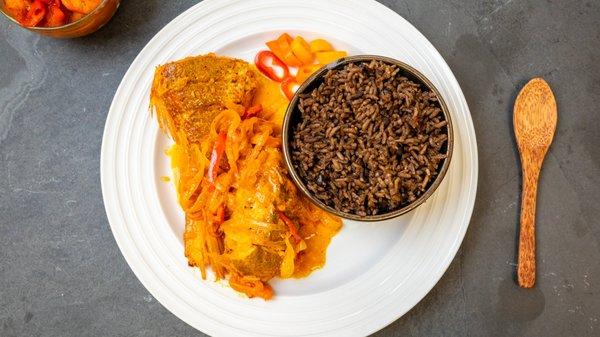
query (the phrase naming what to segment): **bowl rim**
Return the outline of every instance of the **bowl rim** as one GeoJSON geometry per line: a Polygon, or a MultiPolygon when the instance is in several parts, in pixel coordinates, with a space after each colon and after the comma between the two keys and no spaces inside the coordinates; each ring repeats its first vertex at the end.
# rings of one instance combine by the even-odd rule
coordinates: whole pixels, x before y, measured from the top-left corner
{"type": "Polygon", "coordinates": [[[0,0],[1,5],[0,8],[0,12],[6,16],[9,20],[23,28],[34,31],[45,31],[43,32],[57,31],[74,26],[88,17],[94,14],[99,11],[103,7],[111,0],[104,0],[95,8],[93,10],[77,20],[61,26],[49,27],[39,27],[35,26],[31,27],[25,26],[18,22],[18,20],[11,16],[4,8],[4,1],[0,0]]]}
{"type": "Polygon", "coordinates": [[[424,203],[437,189],[446,175],[451,161],[454,145],[454,138],[453,125],[450,112],[441,93],[427,77],[413,67],[401,61],[386,56],[366,54],[343,57],[326,65],[307,78],[299,87],[288,104],[285,114],[282,129],[282,149],[285,164],[292,179],[296,185],[309,200],[322,209],[330,213],[346,219],[360,221],[373,222],[391,219],[407,213],[424,203]],[[299,96],[316,81],[320,80],[328,71],[350,63],[357,63],[368,62],[373,60],[382,61],[386,63],[396,65],[403,71],[418,79],[425,86],[436,94],[444,117],[447,122],[448,137],[447,142],[447,155],[437,176],[424,193],[412,202],[394,211],[375,215],[362,216],[337,210],[325,204],[314,196],[308,189],[296,171],[292,163],[290,147],[291,118],[298,104],[299,96]]]}

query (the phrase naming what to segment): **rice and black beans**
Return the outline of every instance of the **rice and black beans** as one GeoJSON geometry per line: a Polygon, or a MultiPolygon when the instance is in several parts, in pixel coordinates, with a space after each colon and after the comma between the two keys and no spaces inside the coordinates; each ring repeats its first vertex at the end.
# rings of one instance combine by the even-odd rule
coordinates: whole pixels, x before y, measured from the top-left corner
{"type": "Polygon", "coordinates": [[[446,157],[448,133],[447,124],[435,94],[422,85],[405,78],[398,67],[381,61],[372,61],[364,63],[350,63],[342,68],[328,71],[323,82],[309,93],[302,95],[299,100],[300,122],[293,127],[291,135],[291,155],[292,163],[302,180],[315,197],[327,205],[337,210],[362,216],[387,213],[398,209],[412,202],[426,191],[429,184],[435,180],[442,162],[446,157]]]}

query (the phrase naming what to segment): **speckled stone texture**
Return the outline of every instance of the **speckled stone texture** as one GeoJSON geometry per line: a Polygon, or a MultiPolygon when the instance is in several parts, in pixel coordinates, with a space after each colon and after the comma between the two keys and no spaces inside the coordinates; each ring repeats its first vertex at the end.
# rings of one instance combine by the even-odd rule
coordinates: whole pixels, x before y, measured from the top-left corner
{"type": "MultiPolygon", "coordinates": [[[[404,17],[428,37],[446,59],[461,84],[472,113],[478,139],[480,178],[474,214],[462,248],[437,286],[409,313],[375,336],[600,336],[600,76],[600,1],[590,0],[387,0],[383,3],[404,17]],[[532,76],[543,76],[553,88],[560,109],[557,133],[542,172],[538,204],[538,284],[533,290],[520,290],[514,283],[521,174],[512,129],[512,106],[518,90],[532,76]]],[[[163,308],[143,287],[126,264],[110,232],[102,201],[99,173],[101,137],[109,104],[122,76],[138,52],[159,29],[197,1],[125,1],[112,21],[95,35],[75,40],[54,40],[36,36],[0,18],[0,336],[197,336],[202,335],[163,308]]]]}

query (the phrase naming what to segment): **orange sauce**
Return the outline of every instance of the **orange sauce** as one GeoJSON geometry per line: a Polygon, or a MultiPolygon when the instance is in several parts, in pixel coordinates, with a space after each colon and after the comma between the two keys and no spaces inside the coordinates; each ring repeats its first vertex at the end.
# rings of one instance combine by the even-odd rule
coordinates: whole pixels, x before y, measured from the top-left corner
{"type": "MultiPolygon", "coordinates": [[[[316,207],[296,187],[287,174],[281,150],[281,126],[288,103],[278,84],[264,77],[252,66],[245,64],[249,69],[245,77],[232,82],[217,73],[214,77],[221,82],[221,88],[230,89],[242,97],[251,94],[249,102],[227,102],[222,90],[213,97],[214,86],[197,83],[197,93],[210,96],[222,105],[213,117],[206,133],[200,135],[195,132],[206,116],[200,116],[191,110],[172,110],[165,102],[176,108],[188,100],[179,98],[191,94],[187,89],[175,88],[181,96],[175,97],[170,89],[161,87],[161,75],[171,75],[168,71],[169,65],[158,67],[158,87],[153,87],[152,106],[156,108],[159,124],[170,133],[176,142],[168,151],[179,202],[186,215],[186,226],[184,234],[185,254],[191,267],[197,266],[205,278],[206,268],[210,266],[218,279],[228,279],[231,287],[252,297],[256,296],[268,299],[274,294],[268,283],[271,278],[304,277],[325,264],[327,246],[341,227],[341,220],[316,207]],[[256,117],[245,118],[245,109],[259,104],[263,107],[256,117]],[[218,146],[223,146],[223,160],[215,159],[218,146]],[[245,79],[252,79],[239,90],[232,90],[245,79]],[[215,176],[207,176],[209,170],[217,170],[215,176]]],[[[234,63],[243,68],[240,60],[224,59],[211,54],[179,61],[216,69],[213,61],[234,63]]],[[[176,85],[180,77],[166,78],[176,85]]]]}

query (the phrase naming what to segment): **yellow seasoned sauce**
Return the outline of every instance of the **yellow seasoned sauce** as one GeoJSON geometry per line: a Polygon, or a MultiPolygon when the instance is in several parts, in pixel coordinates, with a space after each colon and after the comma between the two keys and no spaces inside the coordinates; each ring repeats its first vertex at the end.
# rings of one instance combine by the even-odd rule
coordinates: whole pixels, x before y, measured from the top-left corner
{"type": "Polygon", "coordinates": [[[287,174],[281,151],[281,125],[288,102],[281,92],[278,85],[258,73],[254,67],[242,61],[207,55],[195,57],[208,59],[197,60],[189,58],[159,67],[155,77],[151,100],[162,128],[174,138],[175,144],[168,150],[179,201],[186,215],[186,226],[184,234],[185,253],[191,266],[197,266],[206,276],[206,268],[210,266],[218,279],[226,278],[234,289],[252,297],[270,298],[274,293],[268,283],[271,278],[304,277],[325,264],[326,250],[332,238],[341,228],[341,220],[316,207],[298,191],[287,174]],[[221,71],[209,71],[212,77],[202,80],[217,84],[224,90],[212,98],[213,89],[193,76],[195,71],[205,71],[213,65],[219,65],[221,71]],[[196,109],[178,100],[182,97],[202,97],[202,103],[196,100],[196,109]],[[262,108],[257,116],[246,117],[245,113],[249,107],[261,104],[262,108]],[[181,86],[182,81],[193,84],[194,95],[181,86]],[[210,125],[206,125],[206,116],[199,116],[204,110],[213,115],[210,125]],[[232,64],[236,67],[234,73],[226,66],[232,64]],[[172,74],[185,74],[185,80],[172,74]],[[193,69],[179,69],[193,64],[193,69]],[[228,75],[223,79],[223,68],[228,75]],[[237,78],[242,73],[243,79],[237,78]]]}

